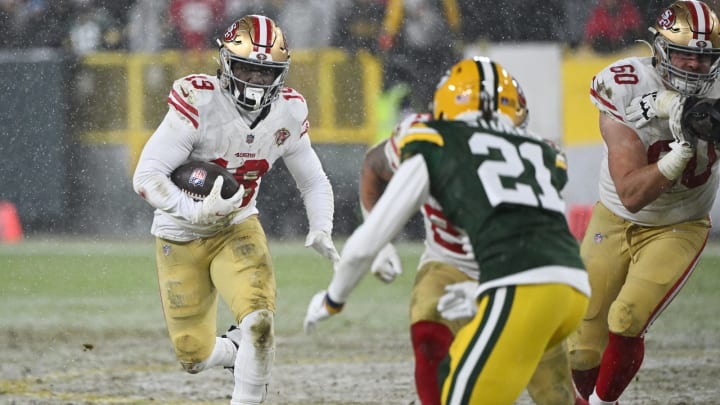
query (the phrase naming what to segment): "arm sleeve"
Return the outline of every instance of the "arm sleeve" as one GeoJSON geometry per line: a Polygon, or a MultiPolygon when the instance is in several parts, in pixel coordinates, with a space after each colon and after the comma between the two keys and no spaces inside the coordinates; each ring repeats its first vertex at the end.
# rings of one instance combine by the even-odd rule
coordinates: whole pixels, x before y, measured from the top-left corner
{"type": "Polygon", "coordinates": [[[369,214],[362,225],[356,229],[347,241],[343,249],[340,261],[336,265],[333,278],[328,289],[329,298],[335,302],[345,303],[349,295],[369,269],[375,256],[389,241],[399,233],[412,215],[419,209],[429,196],[429,177],[424,158],[420,155],[416,155],[404,162],[395,174],[377,204],[369,214]]]}
{"type": "Polygon", "coordinates": [[[165,212],[174,217],[185,219],[193,212],[197,203],[178,188],[169,178],[172,171],[186,161],[192,150],[195,137],[194,128],[187,122],[179,118],[178,114],[171,110],[165,117],[155,132],[150,138],[144,147],[133,175],[133,186],[135,191],[153,207],[165,212]]]}
{"type": "Polygon", "coordinates": [[[300,141],[304,144],[283,158],[288,169],[294,179],[303,199],[308,219],[310,231],[321,230],[331,234],[333,229],[334,197],[332,187],[317,155],[310,145],[309,139],[306,135],[300,141]]]}

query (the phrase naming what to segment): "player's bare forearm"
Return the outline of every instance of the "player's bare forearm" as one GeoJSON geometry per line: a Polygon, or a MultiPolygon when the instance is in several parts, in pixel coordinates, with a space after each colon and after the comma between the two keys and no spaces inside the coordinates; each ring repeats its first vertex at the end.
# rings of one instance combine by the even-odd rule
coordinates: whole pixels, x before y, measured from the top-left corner
{"type": "Polygon", "coordinates": [[[362,165],[360,183],[360,198],[363,208],[368,211],[372,209],[384,191],[393,174],[383,151],[384,141],[369,150],[366,154],[362,165]]]}
{"type": "Polygon", "coordinates": [[[631,212],[636,212],[655,200],[674,183],[662,175],[656,164],[647,161],[645,148],[633,129],[617,122],[603,114],[600,118],[600,127],[602,135],[608,148],[608,160],[609,170],[618,195],[623,205],[631,212]]]}

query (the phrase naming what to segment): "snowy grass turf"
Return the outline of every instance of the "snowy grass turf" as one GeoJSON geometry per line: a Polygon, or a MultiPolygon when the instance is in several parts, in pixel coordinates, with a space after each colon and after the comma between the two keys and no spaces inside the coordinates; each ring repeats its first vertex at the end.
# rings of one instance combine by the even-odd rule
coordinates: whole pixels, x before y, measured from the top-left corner
{"type": "MultiPolygon", "coordinates": [[[[38,323],[95,330],[121,323],[134,330],[155,330],[163,325],[157,288],[152,240],[137,242],[118,241],[58,240],[28,240],[16,245],[0,245],[0,316],[5,326],[20,327],[38,323]]],[[[690,338],[698,347],[713,346],[720,338],[720,319],[715,315],[719,300],[717,293],[720,289],[720,250],[718,242],[710,244],[700,261],[699,266],[681,293],[651,329],[649,337],[661,335],[661,345],[686,346],[690,338]]],[[[407,310],[416,264],[422,247],[420,243],[408,242],[398,244],[404,262],[405,272],[396,282],[386,285],[368,275],[351,297],[344,313],[324,325],[327,331],[341,330],[360,323],[353,333],[392,329],[402,333],[407,331],[407,310]]],[[[301,242],[270,241],[278,285],[277,333],[283,335],[302,333],[302,320],[307,304],[314,293],[328,285],[332,271],[328,262],[313,251],[302,246],[301,242]]],[[[222,332],[233,319],[221,302],[218,330],[222,332]]]]}
{"type": "MultiPolygon", "coordinates": [[[[18,327],[41,324],[74,328],[86,328],[96,331],[122,323],[129,329],[142,330],[153,330],[164,327],[157,289],[153,239],[142,242],[59,240],[28,240],[16,245],[0,245],[0,271],[3,281],[0,285],[0,317],[5,325],[18,327]]],[[[270,241],[278,287],[277,333],[290,335],[302,332],[302,322],[307,304],[314,293],[327,286],[332,272],[329,262],[310,249],[303,247],[300,241],[294,242],[270,241]]],[[[419,243],[400,244],[406,271],[394,284],[386,285],[368,276],[351,298],[344,316],[328,324],[329,331],[344,328],[356,322],[362,322],[364,330],[395,328],[401,333],[407,330],[407,307],[416,264],[422,247],[419,243]]],[[[217,330],[224,331],[233,319],[222,302],[217,330]]]]}

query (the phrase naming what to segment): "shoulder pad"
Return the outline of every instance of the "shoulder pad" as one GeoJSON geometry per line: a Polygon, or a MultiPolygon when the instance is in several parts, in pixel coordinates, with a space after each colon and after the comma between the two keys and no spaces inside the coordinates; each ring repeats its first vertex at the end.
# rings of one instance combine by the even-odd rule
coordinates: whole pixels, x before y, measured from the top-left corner
{"type": "Polygon", "coordinates": [[[412,142],[428,142],[433,143],[439,146],[444,146],[444,141],[442,135],[433,128],[428,126],[426,122],[415,122],[399,139],[398,146],[401,150],[408,144],[412,142]]]}
{"type": "Polygon", "coordinates": [[[196,128],[198,127],[199,115],[199,108],[211,103],[214,97],[220,90],[218,81],[215,77],[203,74],[196,74],[183,77],[174,82],[168,98],[168,103],[170,107],[180,114],[181,118],[187,120],[196,128]]]}
{"type": "Polygon", "coordinates": [[[428,121],[432,119],[431,113],[417,113],[415,114],[409,114],[394,127],[391,135],[388,141],[385,145],[385,155],[392,169],[395,170],[399,165],[400,156],[399,145],[398,147],[400,141],[406,132],[416,123],[428,121]]]}
{"type": "Polygon", "coordinates": [[[295,89],[288,87],[284,87],[281,91],[279,98],[278,97],[279,102],[287,104],[287,110],[291,113],[293,117],[299,121],[306,120],[308,113],[308,109],[306,101],[303,95],[295,89]]]}
{"type": "Polygon", "coordinates": [[[655,69],[645,63],[644,58],[632,57],[616,61],[602,70],[592,79],[590,93],[591,102],[601,111],[609,114],[618,120],[624,121],[626,108],[634,98],[651,92],[660,90],[664,88],[661,80],[655,69]]]}

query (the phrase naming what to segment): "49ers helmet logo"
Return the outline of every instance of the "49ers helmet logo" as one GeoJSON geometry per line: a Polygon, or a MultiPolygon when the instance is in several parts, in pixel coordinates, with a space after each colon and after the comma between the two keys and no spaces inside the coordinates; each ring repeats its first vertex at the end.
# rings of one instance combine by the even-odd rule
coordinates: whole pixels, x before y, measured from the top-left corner
{"type": "Polygon", "coordinates": [[[670,29],[674,25],[675,21],[675,14],[672,9],[667,9],[662,12],[657,21],[658,26],[665,29],[670,29]]]}
{"type": "Polygon", "coordinates": [[[227,41],[232,41],[236,36],[238,25],[237,21],[233,23],[233,24],[229,26],[224,35],[224,40],[227,41]]]}

